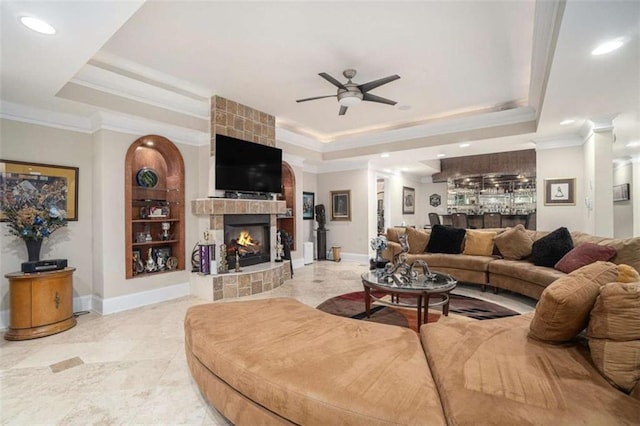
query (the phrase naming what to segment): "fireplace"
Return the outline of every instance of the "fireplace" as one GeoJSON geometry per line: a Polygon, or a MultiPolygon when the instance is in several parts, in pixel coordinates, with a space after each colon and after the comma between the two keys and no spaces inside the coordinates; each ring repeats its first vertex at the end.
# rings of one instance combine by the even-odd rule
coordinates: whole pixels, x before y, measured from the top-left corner
{"type": "Polygon", "coordinates": [[[224,215],[224,242],[227,247],[227,254],[228,264],[230,269],[235,268],[236,250],[239,254],[240,264],[241,267],[267,262],[270,262],[270,216],[267,214],[243,214],[239,215],[224,215]]]}

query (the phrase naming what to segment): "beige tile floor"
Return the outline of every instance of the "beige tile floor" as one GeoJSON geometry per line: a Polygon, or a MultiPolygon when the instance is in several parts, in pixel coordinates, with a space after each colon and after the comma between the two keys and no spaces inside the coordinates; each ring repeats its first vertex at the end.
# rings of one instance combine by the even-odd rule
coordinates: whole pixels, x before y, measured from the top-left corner
{"type": "MultiPolygon", "coordinates": [[[[57,424],[61,425],[173,424],[228,425],[228,421],[204,400],[189,374],[183,348],[183,321],[186,310],[193,305],[209,302],[192,296],[106,316],[101,316],[93,313],[79,316],[77,326],[63,333],[31,341],[13,342],[2,340],[0,344],[0,423],[12,425],[57,424]]],[[[292,297],[314,307],[330,297],[349,292],[363,290],[359,277],[368,265],[346,262],[317,262],[294,271],[294,278],[275,290],[243,299],[292,297]]],[[[453,292],[493,301],[520,312],[533,310],[533,300],[505,293],[481,293],[476,287],[460,286],[453,292]]]]}

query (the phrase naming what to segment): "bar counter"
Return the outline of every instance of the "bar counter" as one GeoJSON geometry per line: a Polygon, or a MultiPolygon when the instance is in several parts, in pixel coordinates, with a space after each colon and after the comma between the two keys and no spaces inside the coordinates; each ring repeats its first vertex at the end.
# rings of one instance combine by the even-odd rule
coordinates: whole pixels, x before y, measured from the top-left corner
{"type": "MultiPolygon", "coordinates": [[[[527,214],[508,215],[504,214],[500,217],[502,217],[502,227],[511,227],[520,224],[526,226],[527,214]]],[[[483,227],[483,215],[468,215],[469,224],[471,228],[482,229],[483,227]]],[[[448,215],[441,215],[442,224],[450,226],[452,225],[452,216],[447,214],[448,215]]]]}

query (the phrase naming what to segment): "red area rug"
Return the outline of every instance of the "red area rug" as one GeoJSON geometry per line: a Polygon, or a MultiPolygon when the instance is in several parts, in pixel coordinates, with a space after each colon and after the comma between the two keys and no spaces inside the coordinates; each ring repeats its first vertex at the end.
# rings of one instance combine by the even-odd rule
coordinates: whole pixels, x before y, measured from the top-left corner
{"type": "MultiPolygon", "coordinates": [[[[334,315],[410,328],[417,332],[417,313],[415,308],[405,308],[391,307],[379,304],[373,303],[371,309],[371,314],[368,319],[365,312],[364,291],[344,294],[327,300],[319,305],[317,309],[334,315]]],[[[478,320],[491,319],[519,315],[517,312],[490,302],[465,296],[451,294],[449,313],[464,316],[478,320]]],[[[428,317],[428,322],[437,322],[441,314],[439,310],[430,307],[428,317]]],[[[415,303],[415,298],[401,298],[401,303],[415,303]]],[[[385,297],[386,293],[380,292],[371,292],[375,297],[380,298],[385,297]]]]}

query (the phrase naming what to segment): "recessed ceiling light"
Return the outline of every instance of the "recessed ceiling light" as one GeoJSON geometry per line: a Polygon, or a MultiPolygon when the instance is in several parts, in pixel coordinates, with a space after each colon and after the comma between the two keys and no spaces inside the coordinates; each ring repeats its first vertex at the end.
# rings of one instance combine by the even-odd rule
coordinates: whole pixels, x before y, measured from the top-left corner
{"type": "Polygon", "coordinates": [[[597,46],[591,53],[591,54],[596,56],[606,54],[618,49],[624,44],[624,40],[621,38],[616,38],[616,39],[605,42],[597,46]]]}
{"type": "Polygon", "coordinates": [[[572,124],[576,121],[572,119],[566,119],[562,121],[561,120],[560,125],[565,125],[572,124]]]}
{"type": "Polygon", "coordinates": [[[445,157],[446,154],[444,154],[440,153],[442,154],[437,154],[437,157],[445,157]]]}
{"type": "Polygon", "coordinates": [[[458,146],[461,148],[465,148],[470,146],[472,144],[468,143],[462,143],[458,146]]]}
{"type": "Polygon", "coordinates": [[[389,158],[390,154],[388,153],[382,153],[381,156],[383,158],[389,158]]]}
{"type": "Polygon", "coordinates": [[[640,141],[635,141],[633,142],[628,143],[627,142],[626,147],[636,147],[640,146],[640,141]]]}
{"type": "Polygon", "coordinates": [[[387,173],[391,173],[392,171],[391,169],[387,168],[383,169],[383,171],[387,173]]]}
{"type": "Polygon", "coordinates": [[[39,33],[47,35],[53,35],[57,32],[51,25],[46,22],[36,18],[27,16],[20,17],[20,22],[28,28],[39,33]]]}

